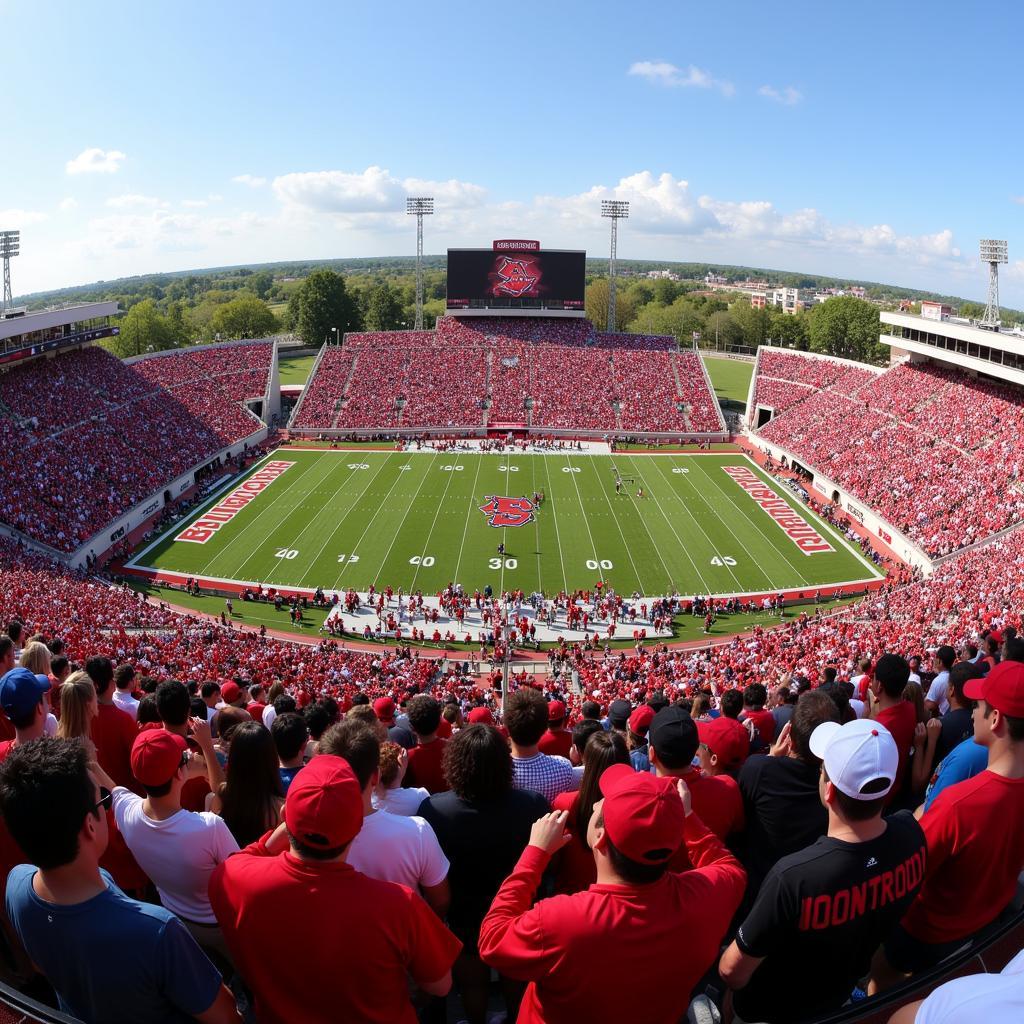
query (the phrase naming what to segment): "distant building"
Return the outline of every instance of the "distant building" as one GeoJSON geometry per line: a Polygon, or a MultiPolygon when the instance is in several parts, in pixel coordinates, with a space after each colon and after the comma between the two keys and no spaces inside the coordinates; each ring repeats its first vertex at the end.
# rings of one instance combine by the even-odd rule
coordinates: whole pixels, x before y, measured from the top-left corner
{"type": "Polygon", "coordinates": [[[727,279],[723,276],[709,271],[705,276],[705,283],[712,286],[722,286],[727,284],[727,279]]]}
{"type": "Polygon", "coordinates": [[[785,313],[796,313],[799,297],[798,288],[775,288],[771,294],[771,304],[776,307],[780,307],[785,313]]]}
{"type": "Polygon", "coordinates": [[[953,313],[952,307],[946,304],[927,300],[921,302],[921,317],[925,319],[937,321],[948,319],[953,313]]]}
{"type": "Polygon", "coordinates": [[[762,309],[766,308],[767,302],[767,296],[765,292],[756,292],[750,295],[751,307],[757,309],[762,309]]]}

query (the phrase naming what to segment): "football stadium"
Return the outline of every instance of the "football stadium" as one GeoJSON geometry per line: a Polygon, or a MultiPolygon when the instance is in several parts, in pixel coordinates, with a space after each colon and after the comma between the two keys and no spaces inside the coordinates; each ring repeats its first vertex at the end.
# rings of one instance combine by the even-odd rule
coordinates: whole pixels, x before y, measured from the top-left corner
{"type": "MultiPolygon", "coordinates": [[[[982,239],[979,265],[942,233],[912,238],[827,224],[810,208],[776,222],[764,203],[694,199],[669,227],[653,220],[645,173],[571,197],[493,202],[458,179],[459,141],[446,139],[444,180],[328,171],[226,177],[243,195],[275,197],[281,211],[203,220],[224,198],[211,190],[175,200],[68,184],[137,173],[125,151],[88,149],[70,161],[45,214],[20,199],[0,211],[0,441],[7,456],[0,501],[0,1022],[270,1024],[563,1024],[1000,1024],[1024,1017],[1024,326],[998,296],[1022,278],[1004,239],[982,239]],[[836,238],[862,260],[906,259],[908,272],[988,289],[988,303],[810,273],[759,270],[810,224],[817,232],[801,258],[826,261],[836,238]],[[179,269],[16,296],[10,280],[39,232],[51,240],[54,283],[100,276],[98,249],[154,252],[179,269]],[[295,255],[294,222],[311,238],[338,229],[349,246],[389,245],[415,256],[244,262],[199,271],[197,251],[248,255],[249,231],[281,231],[281,253],[295,255]],[[747,264],[682,264],[694,247],[718,245],[731,230],[747,264]],[[94,203],[90,246],[52,240],[80,204],[94,203]],[[637,259],[619,261],[617,245],[635,223],[637,259]],[[443,256],[423,253],[435,227],[443,256]],[[595,250],[596,223],[611,243],[595,250]]],[[[626,76],[673,96],[732,98],[741,87],[695,67],[640,60],[626,76]]],[[[804,100],[796,86],[761,85],[755,94],[784,116],[804,100]]],[[[679,198],[689,186],[665,175],[653,189],[679,198]]],[[[295,138],[275,106],[274,131],[295,138]]]]}

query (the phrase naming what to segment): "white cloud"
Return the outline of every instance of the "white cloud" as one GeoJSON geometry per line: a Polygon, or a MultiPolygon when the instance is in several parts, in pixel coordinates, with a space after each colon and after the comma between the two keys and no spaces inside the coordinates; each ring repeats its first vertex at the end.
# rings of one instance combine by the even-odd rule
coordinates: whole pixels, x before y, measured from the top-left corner
{"type": "Polygon", "coordinates": [[[75,175],[86,173],[101,173],[112,174],[119,170],[121,162],[126,159],[126,154],[118,150],[105,151],[96,147],[83,150],[80,154],[66,163],[66,174],[75,175]]]}
{"type": "Polygon", "coordinates": [[[758,93],[762,96],[784,105],[791,106],[798,104],[803,98],[802,93],[793,86],[787,86],[781,89],[768,85],[764,85],[759,88],[758,93]]]}
{"type": "Polygon", "coordinates": [[[58,204],[58,209],[62,212],[70,212],[77,208],[78,204],[77,200],[73,197],[68,196],[61,200],[58,204]]]}
{"type": "Polygon", "coordinates": [[[267,184],[267,178],[253,175],[247,173],[235,176],[231,180],[232,182],[245,185],[254,188],[262,187],[267,184]]]}
{"type": "Polygon", "coordinates": [[[17,208],[0,209],[0,230],[19,230],[24,227],[47,220],[47,214],[41,211],[34,211],[17,208]]]}
{"type": "Polygon", "coordinates": [[[152,209],[168,206],[166,202],[154,197],[138,194],[123,194],[106,199],[106,206],[117,210],[136,209],[152,209]]]}
{"type": "Polygon", "coordinates": [[[1024,195],[1019,195],[1015,196],[1011,196],[1011,202],[1020,205],[1024,205],[1024,195]]]}
{"type": "Polygon", "coordinates": [[[729,81],[714,78],[709,72],[692,65],[682,68],[663,60],[634,62],[628,69],[628,74],[646,79],[650,83],[666,87],[692,87],[704,89],[716,89],[726,96],[732,96],[735,92],[735,86],[729,81]]]}
{"type": "Polygon", "coordinates": [[[486,192],[481,186],[452,179],[445,181],[431,181],[414,178],[397,179],[386,169],[372,165],[362,172],[347,172],[336,170],[291,173],[274,178],[273,193],[286,207],[294,211],[322,214],[357,215],[405,215],[405,199],[411,195],[433,195],[437,210],[477,207],[483,202],[486,192]]]}

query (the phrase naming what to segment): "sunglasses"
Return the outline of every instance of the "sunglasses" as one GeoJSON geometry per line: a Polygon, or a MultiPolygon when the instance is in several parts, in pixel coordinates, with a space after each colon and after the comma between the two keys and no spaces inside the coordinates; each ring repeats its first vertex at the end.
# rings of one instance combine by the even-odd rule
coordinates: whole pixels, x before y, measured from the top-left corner
{"type": "Polygon", "coordinates": [[[104,787],[100,786],[100,800],[93,805],[93,811],[102,808],[105,810],[110,808],[112,800],[112,792],[104,787]]]}

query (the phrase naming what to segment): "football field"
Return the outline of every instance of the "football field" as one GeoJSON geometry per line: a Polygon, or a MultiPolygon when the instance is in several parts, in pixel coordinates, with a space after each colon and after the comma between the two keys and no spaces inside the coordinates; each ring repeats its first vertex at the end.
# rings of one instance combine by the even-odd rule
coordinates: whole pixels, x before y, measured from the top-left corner
{"type": "Polygon", "coordinates": [[[279,588],[367,589],[372,585],[432,594],[454,580],[469,589],[541,591],[550,596],[564,589],[591,588],[600,580],[624,594],[745,594],[792,590],[875,579],[882,574],[780,484],[740,453],[651,455],[627,452],[611,455],[462,453],[302,450],[284,448],[266,457],[137,554],[127,566],[279,588]]]}

